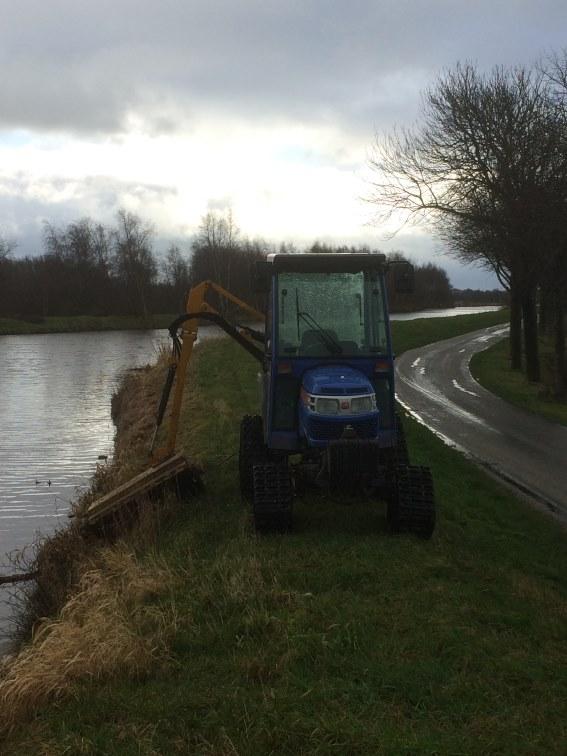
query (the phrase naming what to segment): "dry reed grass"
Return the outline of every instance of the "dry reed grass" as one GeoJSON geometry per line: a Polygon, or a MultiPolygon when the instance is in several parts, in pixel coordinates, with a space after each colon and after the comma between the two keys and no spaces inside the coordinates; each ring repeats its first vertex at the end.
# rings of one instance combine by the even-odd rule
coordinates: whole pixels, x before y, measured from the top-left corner
{"type": "MultiPolygon", "coordinates": [[[[13,594],[12,602],[16,609],[16,639],[29,638],[37,621],[42,618],[56,616],[74,590],[94,548],[100,545],[101,539],[94,534],[85,533],[75,523],[46,537],[39,538],[20,553],[11,555],[11,562],[18,571],[37,573],[37,579],[28,587],[13,594]]],[[[154,411],[157,406],[167,364],[167,353],[163,350],[158,355],[158,364],[127,372],[113,398],[113,417],[117,428],[114,459],[111,463],[98,465],[93,476],[88,490],[79,497],[71,508],[75,517],[94,500],[141,470],[146,463],[154,420],[154,411]]],[[[123,536],[128,532],[132,543],[144,547],[156,540],[160,524],[160,516],[155,505],[148,501],[138,512],[119,517],[103,535],[123,536]]]]}
{"type": "Polygon", "coordinates": [[[97,496],[128,479],[142,470],[149,460],[151,440],[154,428],[157,409],[162,390],[169,359],[166,350],[160,350],[157,354],[157,362],[153,365],[129,371],[125,373],[117,390],[113,395],[111,401],[112,418],[116,428],[113,462],[98,472],[101,488],[95,492],[97,496]]]}
{"type": "MultiPolygon", "coordinates": [[[[17,654],[4,660],[0,667],[0,736],[29,719],[45,701],[67,695],[79,681],[88,678],[102,678],[117,674],[144,675],[156,661],[167,656],[167,643],[177,624],[173,607],[150,601],[162,595],[175,581],[172,571],[154,561],[143,566],[134,556],[135,550],[148,551],[159,536],[162,520],[173,509],[169,498],[164,506],[147,501],[135,519],[127,516],[113,524],[112,537],[123,539],[109,548],[99,534],[86,534],[73,522],[68,527],[37,541],[18,555],[13,555],[12,561],[20,570],[37,572],[38,578],[29,589],[20,594],[17,637],[32,639],[17,654]]],[[[154,420],[167,363],[167,354],[162,350],[156,365],[128,372],[112,400],[113,418],[117,428],[114,461],[97,467],[89,490],[78,499],[73,508],[75,515],[96,498],[139,471],[146,464],[154,420]]]]}
{"type": "Polygon", "coordinates": [[[37,621],[42,618],[55,616],[62,607],[77,584],[81,574],[92,553],[93,548],[92,539],[79,531],[74,523],[45,537],[39,537],[25,549],[11,555],[11,562],[18,572],[36,574],[34,581],[13,591],[10,602],[14,612],[14,639],[20,641],[30,638],[37,621]]]}
{"type": "Polygon", "coordinates": [[[48,700],[68,694],[77,682],[86,678],[98,679],[120,674],[135,676],[146,674],[156,662],[167,657],[168,641],[175,631],[177,620],[172,603],[157,603],[156,599],[172,588],[176,579],[172,571],[154,560],[144,564],[137,560],[125,543],[99,551],[97,558],[82,574],[76,591],[63,608],[58,619],[45,621],[38,627],[30,644],[5,664],[0,685],[0,734],[6,734],[15,726],[30,718],[37,709],[48,700]]]}

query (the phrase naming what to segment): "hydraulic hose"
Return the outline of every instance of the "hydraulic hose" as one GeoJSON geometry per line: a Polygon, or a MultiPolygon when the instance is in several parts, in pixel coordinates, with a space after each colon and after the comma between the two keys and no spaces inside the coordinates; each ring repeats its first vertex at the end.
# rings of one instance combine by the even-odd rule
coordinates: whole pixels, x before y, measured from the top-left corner
{"type": "MultiPolygon", "coordinates": [[[[178,356],[181,351],[181,345],[177,332],[180,326],[187,321],[193,319],[199,319],[208,320],[220,327],[258,361],[263,363],[264,355],[264,351],[253,344],[244,336],[231,324],[218,313],[206,312],[186,313],[176,318],[169,326],[169,332],[174,344],[174,351],[178,356]]],[[[246,327],[252,337],[259,342],[261,334],[246,327]]]]}

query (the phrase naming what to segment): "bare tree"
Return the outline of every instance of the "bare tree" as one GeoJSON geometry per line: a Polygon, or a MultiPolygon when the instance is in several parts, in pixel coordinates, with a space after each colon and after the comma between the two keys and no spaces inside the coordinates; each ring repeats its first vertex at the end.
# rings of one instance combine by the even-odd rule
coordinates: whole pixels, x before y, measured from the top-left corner
{"type": "Polygon", "coordinates": [[[152,245],[154,231],[151,224],[144,223],[140,217],[121,208],[117,215],[117,226],[114,232],[114,250],[113,265],[115,274],[125,287],[128,293],[132,309],[137,314],[148,317],[148,297],[150,288],[157,276],[157,265],[153,254],[152,245]]]}
{"type": "MultiPolygon", "coordinates": [[[[198,233],[192,244],[192,255],[190,265],[190,276],[192,285],[208,279],[214,281],[238,296],[260,308],[262,300],[253,290],[252,283],[254,262],[265,257],[272,247],[264,241],[259,239],[252,240],[241,238],[239,230],[230,211],[225,215],[210,213],[203,217],[198,233]]],[[[225,315],[228,307],[226,302],[220,300],[217,304],[225,315]]]]}
{"type": "Polygon", "coordinates": [[[162,263],[162,271],[165,282],[170,286],[173,291],[173,295],[179,308],[183,307],[185,297],[190,284],[189,263],[187,259],[183,256],[179,247],[175,244],[171,244],[162,263]]]}
{"type": "Polygon", "coordinates": [[[540,302],[540,313],[543,317],[542,330],[552,332],[554,339],[555,365],[555,393],[564,397],[567,393],[566,319],[567,311],[567,48],[562,53],[551,55],[538,67],[550,85],[552,101],[555,107],[555,119],[559,136],[556,147],[555,158],[560,167],[549,182],[548,210],[550,218],[547,230],[546,240],[550,253],[548,262],[543,273],[543,281],[540,302]]]}
{"type": "Polygon", "coordinates": [[[103,225],[94,223],[90,218],[86,217],[70,223],[66,226],[57,227],[47,222],[44,225],[44,244],[46,255],[45,265],[51,270],[62,269],[59,282],[51,280],[50,285],[53,294],[61,304],[65,301],[67,313],[75,314],[87,312],[104,312],[108,306],[111,233],[103,225]]]}
{"type": "Polygon", "coordinates": [[[537,381],[540,375],[536,316],[536,289],[541,280],[545,252],[541,243],[550,180],[558,171],[557,152],[559,141],[554,109],[550,102],[548,82],[543,74],[519,68],[511,70],[497,68],[484,77],[472,65],[460,65],[441,77],[424,95],[423,125],[413,130],[403,130],[377,139],[371,164],[376,176],[372,201],[379,205],[382,217],[401,212],[403,222],[425,222],[451,243],[457,255],[466,261],[479,261],[491,268],[511,290],[511,354],[513,367],[521,367],[520,319],[522,323],[528,379],[537,381]]]}
{"type": "Polygon", "coordinates": [[[11,253],[17,246],[15,241],[8,239],[0,234],[0,312],[4,311],[3,314],[7,314],[4,310],[10,283],[11,263],[11,253]]]}
{"type": "Polygon", "coordinates": [[[17,247],[17,243],[13,240],[8,238],[1,234],[0,235],[0,263],[1,263],[9,259],[13,250],[17,247]]]}
{"type": "Polygon", "coordinates": [[[194,257],[206,258],[206,260],[195,259],[195,269],[201,262],[210,272],[210,277],[218,283],[230,290],[232,286],[232,275],[235,252],[238,248],[239,230],[234,220],[232,211],[230,208],[225,215],[215,212],[208,212],[202,219],[198,233],[193,246],[194,257]]]}

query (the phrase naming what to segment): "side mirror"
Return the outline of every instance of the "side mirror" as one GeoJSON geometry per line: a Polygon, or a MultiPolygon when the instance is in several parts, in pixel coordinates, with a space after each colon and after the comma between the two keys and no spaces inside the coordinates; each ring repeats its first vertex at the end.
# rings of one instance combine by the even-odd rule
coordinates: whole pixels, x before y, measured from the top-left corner
{"type": "Polygon", "coordinates": [[[412,264],[406,261],[396,261],[391,264],[394,280],[394,291],[400,294],[413,294],[415,290],[414,272],[414,268],[412,264]]]}
{"type": "Polygon", "coordinates": [[[264,294],[269,292],[273,268],[272,264],[263,260],[254,262],[254,266],[252,282],[253,290],[254,294],[264,294]]]}

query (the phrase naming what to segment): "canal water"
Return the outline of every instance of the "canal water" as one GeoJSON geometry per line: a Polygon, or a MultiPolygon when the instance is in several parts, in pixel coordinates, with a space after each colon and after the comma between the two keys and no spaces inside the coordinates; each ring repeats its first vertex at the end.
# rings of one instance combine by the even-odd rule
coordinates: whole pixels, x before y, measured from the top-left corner
{"type": "Polygon", "coordinates": [[[496,311],[502,308],[498,305],[492,306],[464,307],[456,307],[445,309],[431,309],[414,312],[405,313],[391,314],[390,319],[404,321],[422,318],[430,318],[451,317],[461,315],[473,314],[496,311]]]}
{"type": "MultiPolygon", "coordinates": [[[[5,554],[30,543],[38,533],[45,534],[66,523],[70,502],[88,483],[99,457],[112,453],[114,430],[110,414],[110,398],[124,370],[154,361],[159,345],[167,341],[167,331],[123,331],[70,334],[0,336],[0,574],[10,571],[5,554]]],[[[13,589],[0,586],[0,643],[8,628],[5,619],[10,614],[5,601],[13,589]]]]}
{"type": "MultiPolygon", "coordinates": [[[[0,574],[10,571],[6,554],[29,544],[38,533],[45,535],[66,523],[70,501],[87,486],[99,456],[111,456],[114,433],[110,412],[110,398],[124,371],[154,361],[159,347],[168,342],[167,331],[122,331],[112,332],[10,336],[0,336],[0,574]]],[[[442,317],[494,309],[485,307],[427,311],[391,316],[395,319],[405,320],[420,317],[442,317]]],[[[4,646],[9,627],[10,608],[5,604],[11,589],[0,586],[0,650],[4,646]]],[[[200,329],[200,339],[223,334],[212,326],[200,329]]]]}

